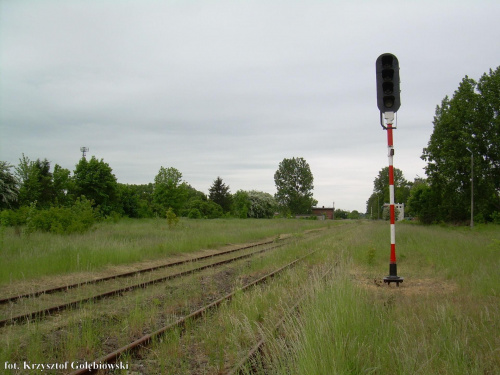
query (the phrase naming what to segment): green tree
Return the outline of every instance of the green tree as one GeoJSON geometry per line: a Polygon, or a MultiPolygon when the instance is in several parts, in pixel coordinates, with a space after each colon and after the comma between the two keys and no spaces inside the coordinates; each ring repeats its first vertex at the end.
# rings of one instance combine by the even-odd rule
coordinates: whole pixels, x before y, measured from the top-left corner
{"type": "Polygon", "coordinates": [[[248,218],[248,213],[250,209],[251,203],[249,197],[248,192],[242,190],[238,190],[233,196],[232,200],[233,204],[232,205],[232,214],[239,218],[248,218]]]}
{"type": "Polygon", "coordinates": [[[18,186],[18,181],[14,174],[9,171],[13,166],[5,162],[0,160],[0,209],[7,208],[11,208],[14,203],[17,202],[19,191],[18,186]]]}
{"type": "Polygon", "coordinates": [[[167,210],[166,215],[166,217],[169,230],[170,229],[177,226],[179,220],[178,216],[174,213],[173,209],[171,207],[167,210]]]}
{"type": "MultiPolygon", "coordinates": [[[[126,194],[134,194],[137,198],[137,217],[142,218],[148,218],[154,216],[153,205],[153,194],[154,186],[152,182],[148,184],[134,185],[128,185],[128,189],[132,190],[134,192],[126,194]]],[[[131,198],[134,200],[136,198],[131,198]]],[[[125,207],[124,210],[126,212],[125,207]]]]}
{"type": "Polygon", "coordinates": [[[336,209],[334,213],[334,218],[337,219],[347,219],[349,214],[349,211],[344,210],[340,209],[336,209]]]}
{"type": "MultiPolygon", "coordinates": [[[[374,181],[374,187],[373,192],[367,202],[367,209],[366,213],[373,219],[378,219],[382,218],[383,208],[384,204],[389,202],[390,198],[389,187],[389,167],[384,167],[379,172],[374,181]]],[[[404,203],[406,206],[412,184],[405,179],[402,171],[398,168],[394,168],[394,194],[395,203],[404,203]]]]}
{"type": "Polygon", "coordinates": [[[246,191],[240,190],[235,194],[233,196],[233,206],[232,211],[234,216],[241,218],[272,218],[274,215],[278,207],[276,200],[271,194],[259,191],[251,190],[253,191],[246,191]]]}
{"type": "Polygon", "coordinates": [[[209,199],[221,206],[224,212],[229,212],[231,208],[232,198],[231,194],[228,186],[222,182],[224,181],[218,176],[214,181],[212,185],[209,189],[209,199]]]}
{"type": "Polygon", "coordinates": [[[23,154],[23,155],[17,168],[16,167],[16,172],[20,185],[18,198],[20,205],[25,205],[27,206],[35,202],[37,207],[46,208],[50,206],[53,202],[54,194],[52,175],[50,171],[50,163],[47,159],[32,161],[23,154]]]}
{"type": "MultiPolygon", "coordinates": [[[[397,168],[393,168],[394,172],[394,195],[395,203],[406,203],[409,196],[411,187],[411,183],[407,181],[404,177],[403,172],[397,168]]],[[[385,203],[389,203],[390,198],[389,191],[389,167],[385,167],[380,170],[378,175],[374,181],[374,193],[379,194],[384,199],[385,203]]]]}
{"type": "Polygon", "coordinates": [[[75,189],[73,179],[71,176],[71,172],[67,169],[63,168],[57,164],[56,164],[52,175],[53,179],[54,199],[58,204],[66,206],[73,204],[74,198],[71,192],[74,192],[75,189]]]}
{"type": "Polygon", "coordinates": [[[470,215],[471,177],[471,156],[474,160],[474,211],[489,220],[500,210],[500,101],[500,67],[483,75],[478,82],[466,76],[462,81],[451,99],[447,95],[439,106],[437,106],[434,121],[434,129],[427,147],[423,151],[422,159],[427,162],[426,171],[430,188],[435,199],[439,202],[435,216],[435,220],[454,221],[466,221],[470,215]]]}
{"type": "Polygon", "coordinates": [[[360,213],[356,210],[351,211],[348,215],[348,219],[356,220],[361,218],[361,217],[360,213]]]}
{"type": "Polygon", "coordinates": [[[308,214],[312,212],[312,208],[317,202],[313,197],[312,191],[314,187],[313,182],[313,175],[307,162],[302,158],[294,158],[290,159],[284,158],[274,175],[274,179],[277,192],[275,195],[276,200],[280,208],[283,213],[289,213],[293,215],[298,214],[308,214]]]}
{"type": "Polygon", "coordinates": [[[223,211],[222,207],[218,204],[210,200],[197,198],[190,200],[185,211],[188,217],[193,218],[201,218],[212,219],[219,218],[223,216],[223,211]]]}
{"type": "Polygon", "coordinates": [[[154,210],[160,217],[165,217],[166,212],[169,208],[173,209],[174,213],[179,214],[181,209],[183,208],[188,199],[189,189],[188,185],[182,181],[182,173],[175,168],[171,167],[166,169],[162,166],[155,178],[153,189],[153,198],[154,210]]]}
{"type": "Polygon", "coordinates": [[[77,197],[84,196],[88,199],[94,202],[95,205],[100,207],[100,212],[108,216],[111,212],[120,210],[118,202],[118,184],[115,176],[112,172],[111,167],[101,159],[99,162],[93,155],[89,162],[83,157],[74,169],[74,188],[77,197]]]}
{"type": "Polygon", "coordinates": [[[432,190],[426,180],[420,179],[416,179],[411,191],[408,201],[407,210],[408,215],[416,217],[420,220],[419,221],[425,224],[431,224],[437,220],[437,212],[439,204],[439,196],[437,196],[434,190],[432,190]]]}
{"type": "Polygon", "coordinates": [[[140,206],[139,195],[138,190],[131,185],[118,183],[118,188],[119,206],[121,207],[120,214],[123,214],[131,218],[136,218],[140,217],[140,206]]]}
{"type": "Polygon", "coordinates": [[[382,218],[383,208],[385,201],[383,193],[377,192],[379,193],[373,192],[369,199],[368,198],[367,205],[366,214],[373,220],[381,219],[382,218]]]}

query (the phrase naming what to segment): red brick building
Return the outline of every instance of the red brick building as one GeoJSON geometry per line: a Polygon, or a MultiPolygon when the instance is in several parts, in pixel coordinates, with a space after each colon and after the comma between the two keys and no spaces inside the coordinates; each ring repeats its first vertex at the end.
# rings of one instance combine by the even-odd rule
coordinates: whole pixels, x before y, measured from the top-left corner
{"type": "Polygon", "coordinates": [[[320,208],[318,207],[313,207],[312,210],[312,215],[315,216],[320,216],[324,215],[326,220],[327,219],[333,220],[334,218],[334,208],[325,208],[324,206],[320,208]]]}

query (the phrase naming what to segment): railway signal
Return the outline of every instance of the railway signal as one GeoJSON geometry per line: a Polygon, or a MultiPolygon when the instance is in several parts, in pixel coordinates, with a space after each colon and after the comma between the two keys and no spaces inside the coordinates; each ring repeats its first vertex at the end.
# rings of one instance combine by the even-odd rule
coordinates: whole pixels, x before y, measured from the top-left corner
{"type": "Polygon", "coordinates": [[[390,213],[390,236],[391,240],[390,251],[390,255],[389,276],[384,277],[384,282],[389,284],[394,281],[399,287],[399,283],[403,282],[403,278],[397,275],[397,269],[395,239],[395,213],[394,190],[394,169],[393,165],[394,149],[393,141],[394,117],[395,112],[399,109],[400,105],[399,64],[398,59],[392,54],[386,53],[379,56],[376,61],[377,104],[380,111],[380,121],[382,126],[387,132],[388,148],[389,170],[390,213]]]}
{"type": "Polygon", "coordinates": [[[379,56],[376,61],[377,98],[377,104],[381,113],[390,112],[397,112],[400,106],[400,94],[399,71],[399,63],[397,57],[390,53],[386,53],[379,56]]]}

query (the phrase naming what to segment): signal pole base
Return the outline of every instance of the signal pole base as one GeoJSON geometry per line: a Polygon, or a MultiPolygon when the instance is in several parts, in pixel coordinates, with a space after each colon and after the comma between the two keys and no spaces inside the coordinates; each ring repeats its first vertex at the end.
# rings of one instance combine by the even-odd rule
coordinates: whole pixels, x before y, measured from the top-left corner
{"type": "Polygon", "coordinates": [[[403,277],[395,276],[387,276],[383,278],[385,284],[386,282],[389,286],[391,284],[389,283],[395,282],[399,288],[399,283],[401,283],[405,280],[404,279],[403,277]]]}
{"type": "Polygon", "coordinates": [[[385,284],[386,282],[389,286],[391,282],[395,282],[399,288],[399,283],[402,283],[404,279],[404,278],[397,276],[397,264],[395,263],[390,263],[390,275],[383,278],[385,284]]]}

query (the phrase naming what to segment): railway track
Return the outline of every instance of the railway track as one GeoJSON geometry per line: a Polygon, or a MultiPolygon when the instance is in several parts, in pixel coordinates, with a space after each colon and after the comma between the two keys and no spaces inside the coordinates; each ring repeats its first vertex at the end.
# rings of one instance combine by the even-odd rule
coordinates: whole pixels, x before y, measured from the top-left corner
{"type": "Polygon", "coordinates": [[[110,276],[88,280],[72,284],[36,291],[28,293],[18,294],[0,299],[0,305],[16,301],[23,298],[28,298],[37,297],[46,294],[50,294],[80,287],[86,285],[96,284],[107,281],[122,278],[139,275],[140,274],[153,271],[164,268],[168,268],[192,262],[216,257],[247,249],[276,242],[273,240],[267,241],[259,242],[229,250],[179,261],[166,263],[161,265],[141,269],[129,272],[117,274],[110,276]]]}
{"type": "Polygon", "coordinates": [[[96,301],[122,294],[126,292],[134,290],[192,274],[210,268],[219,266],[230,263],[256,255],[286,245],[286,239],[279,243],[275,243],[275,241],[268,241],[260,242],[217,253],[165,264],[134,271],[82,282],[70,285],[38,291],[37,292],[18,295],[5,298],[0,301],[4,306],[8,303],[10,305],[3,311],[4,316],[8,314],[9,316],[0,320],[0,327],[12,324],[30,321],[34,319],[42,319],[47,317],[54,313],[59,312],[72,308],[77,308],[90,301],[96,301]],[[95,294],[82,298],[75,299],[46,307],[21,313],[15,313],[14,305],[22,301],[26,303],[34,300],[38,297],[44,297],[57,294],[66,293],[72,290],[103,283],[119,279],[130,278],[132,279],[144,274],[149,274],[149,279],[127,285],[124,287],[114,288],[101,293],[95,294]],[[163,271],[174,267],[191,266],[196,263],[203,262],[215,258],[228,256],[229,254],[231,257],[219,261],[213,262],[166,275],[154,277],[154,273],[163,271]],[[246,251],[244,250],[251,250],[250,252],[234,256],[234,253],[246,251]],[[265,246],[264,248],[253,251],[251,249],[265,246]],[[5,310],[11,310],[6,313],[5,310]]]}
{"type": "MultiPolygon", "coordinates": [[[[226,375],[240,375],[254,373],[258,372],[255,366],[252,365],[252,361],[262,354],[266,342],[265,338],[261,338],[248,352],[246,356],[239,361],[230,371],[226,372],[226,375]]],[[[273,330],[273,334],[286,324],[286,316],[294,314],[296,310],[298,310],[300,306],[304,301],[308,295],[304,295],[288,309],[287,314],[283,314],[283,315],[275,325],[273,330]]],[[[326,278],[332,271],[337,265],[332,266],[322,275],[321,279],[325,280],[326,278]]]]}
{"type": "MultiPolygon", "coordinates": [[[[316,249],[301,257],[258,279],[243,286],[199,309],[180,319],[138,339],[108,354],[94,360],[88,363],[100,364],[101,368],[105,368],[105,364],[111,364],[117,362],[122,355],[132,355],[137,351],[147,346],[173,329],[180,328],[183,332],[186,328],[187,322],[201,318],[210,311],[216,308],[224,302],[229,301],[238,293],[246,291],[257,285],[261,284],[290,268],[299,262],[310,256],[316,252],[316,249]]],[[[96,373],[101,369],[98,368],[87,368],[74,371],[71,375],[89,374],[96,373]]]]}

